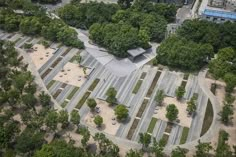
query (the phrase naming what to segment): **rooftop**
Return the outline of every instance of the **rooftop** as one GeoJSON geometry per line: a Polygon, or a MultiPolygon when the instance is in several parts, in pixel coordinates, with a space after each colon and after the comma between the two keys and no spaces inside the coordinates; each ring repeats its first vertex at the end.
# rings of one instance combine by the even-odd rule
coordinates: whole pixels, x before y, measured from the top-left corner
{"type": "Polygon", "coordinates": [[[232,12],[222,11],[209,9],[205,9],[203,13],[205,15],[209,16],[220,17],[228,19],[236,20],[236,13],[232,12]]]}
{"type": "Polygon", "coordinates": [[[129,54],[133,57],[139,56],[140,55],[146,52],[147,51],[142,48],[137,48],[135,49],[131,49],[127,51],[128,53],[129,54]]]}

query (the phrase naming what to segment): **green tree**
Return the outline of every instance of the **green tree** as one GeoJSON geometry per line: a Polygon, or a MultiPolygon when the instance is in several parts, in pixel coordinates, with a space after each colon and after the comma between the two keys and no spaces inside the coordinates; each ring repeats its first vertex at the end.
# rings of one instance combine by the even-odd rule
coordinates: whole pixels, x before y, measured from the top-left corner
{"type": "Polygon", "coordinates": [[[142,149],[145,150],[146,150],[151,142],[151,135],[147,133],[139,133],[139,143],[143,144],[142,145],[142,149]]]}
{"type": "Polygon", "coordinates": [[[42,105],[43,106],[45,107],[50,105],[51,99],[51,97],[43,91],[39,94],[39,98],[40,102],[42,105]]]}
{"type": "Polygon", "coordinates": [[[23,105],[24,103],[27,107],[35,109],[34,108],[35,104],[36,106],[37,100],[33,94],[24,94],[23,96],[22,94],[22,99],[23,105]]]}
{"type": "Polygon", "coordinates": [[[161,106],[165,97],[164,91],[162,90],[158,90],[155,97],[155,101],[157,102],[157,105],[161,106]]]}
{"type": "Polygon", "coordinates": [[[185,93],[186,92],[184,87],[183,86],[179,86],[176,90],[176,92],[175,93],[178,100],[181,100],[185,93]]]}
{"type": "Polygon", "coordinates": [[[71,117],[70,121],[75,125],[78,125],[80,122],[80,116],[78,112],[79,111],[73,110],[70,114],[70,119],[71,117]]]}
{"type": "Polygon", "coordinates": [[[87,100],[87,104],[91,111],[94,111],[96,106],[97,106],[97,104],[95,100],[96,99],[90,98],[87,100]]]}
{"type": "Polygon", "coordinates": [[[62,123],[62,128],[66,128],[69,124],[68,118],[69,118],[68,112],[64,110],[62,110],[59,112],[58,121],[60,123],[62,123]]]}
{"type": "Polygon", "coordinates": [[[98,127],[102,127],[101,126],[103,122],[103,118],[101,116],[97,115],[96,117],[95,115],[94,122],[98,127]]]}
{"type": "Polygon", "coordinates": [[[25,18],[21,20],[20,25],[20,31],[25,34],[28,35],[36,35],[40,34],[42,25],[39,19],[40,18],[34,17],[25,17],[25,18]]]}
{"type": "Polygon", "coordinates": [[[84,148],[86,148],[87,144],[88,140],[89,142],[90,137],[90,133],[88,129],[89,128],[84,127],[80,127],[82,128],[79,128],[79,132],[83,137],[81,140],[81,142],[84,148]]]}
{"type": "Polygon", "coordinates": [[[43,134],[39,132],[37,132],[34,130],[26,128],[20,135],[16,140],[16,145],[15,147],[18,152],[22,153],[26,153],[33,154],[34,151],[42,146],[44,142],[45,142],[43,138],[43,134]]]}
{"type": "Polygon", "coordinates": [[[125,157],[142,157],[142,154],[136,150],[131,149],[127,152],[125,157]]]}
{"type": "Polygon", "coordinates": [[[161,44],[157,49],[157,54],[156,58],[158,63],[170,66],[171,67],[177,68],[185,70],[189,70],[192,71],[201,69],[213,55],[213,48],[211,45],[207,44],[198,44],[190,40],[188,40],[179,36],[174,35],[169,37],[164,41],[161,44]]]}
{"type": "Polygon", "coordinates": [[[196,153],[195,157],[208,157],[209,155],[209,151],[213,149],[211,145],[209,144],[211,143],[201,143],[199,139],[198,144],[199,145],[195,146],[197,150],[196,149],[196,153]]]}
{"type": "Polygon", "coordinates": [[[227,92],[231,93],[232,91],[233,93],[235,86],[236,88],[236,74],[230,73],[226,73],[224,77],[224,81],[226,82],[226,88],[225,88],[227,92]]]}
{"type": "Polygon", "coordinates": [[[178,145],[171,153],[171,157],[186,157],[186,150],[182,148],[181,149],[178,145]]]}
{"type": "Polygon", "coordinates": [[[156,138],[153,138],[153,144],[151,148],[152,152],[155,154],[155,157],[163,157],[164,155],[164,151],[163,153],[164,147],[159,141],[159,144],[156,140],[156,138]]]}
{"type": "Polygon", "coordinates": [[[107,98],[106,99],[107,102],[112,105],[113,103],[114,105],[117,101],[116,96],[117,92],[115,88],[114,87],[110,87],[106,93],[107,98]]]}
{"type": "Polygon", "coordinates": [[[233,152],[232,154],[231,148],[228,144],[227,142],[229,137],[229,135],[226,131],[222,130],[219,133],[219,135],[217,147],[215,151],[216,152],[215,156],[218,157],[233,157],[233,152]]]}
{"type": "Polygon", "coordinates": [[[233,106],[234,105],[229,104],[225,102],[224,101],[224,105],[221,112],[220,111],[221,120],[223,123],[227,125],[230,121],[232,118],[233,113],[234,115],[233,106]]]}
{"type": "Polygon", "coordinates": [[[53,111],[49,111],[46,116],[45,121],[46,126],[52,131],[55,131],[57,128],[58,120],[59,116],[58,118],[58,113],[57,112],[52,110],[53,111]]]}
{"type": "Polygon", "coordinates": [[[187,102],[187,108],[186,109],[189,114],[191,114],[195,112],[197,108],[196,105],[196,97],[194,96],[190,99],[191,100],[187,102]]]}
{"type": "Polygon", "coordinates": [[[118,120],[123,120],[127,118],[128,116],[128,112],[129,112],[125,105],[119,104],[121,105],[117,105],[115,109],[114,108],[115,114],[116,115],[118,120]]]}
{"type": "Polygon", "coordinates": [[[178,114],[179,112],[177,108],[174,104],[169,104],[166,109],[166,116],[165,114],[166,118],[170,121],[173,121],[177,119],[178,118],[178,114]]]}

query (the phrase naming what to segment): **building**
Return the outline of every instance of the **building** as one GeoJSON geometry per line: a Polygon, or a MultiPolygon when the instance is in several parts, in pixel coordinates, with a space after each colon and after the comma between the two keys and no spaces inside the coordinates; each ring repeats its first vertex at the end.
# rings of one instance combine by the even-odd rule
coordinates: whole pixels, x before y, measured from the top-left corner
{"type": "Polygon", "coordinates": [[[135,49],[131,49],[127,51],[130,56],[129,58],[133,61],[135,61],[135,59],[139,56],[140,56],[146,52],[147,51],[142,48],[137,48],[135,49]]]}
{"type": "Polygon", "coordinates": [[[198,13],[201,18],[204,19],[218,23],[226,22],[227,21],[236,22],[236,4],[236,0],[203,0],[200,6],[199,11],[198,13]]]}

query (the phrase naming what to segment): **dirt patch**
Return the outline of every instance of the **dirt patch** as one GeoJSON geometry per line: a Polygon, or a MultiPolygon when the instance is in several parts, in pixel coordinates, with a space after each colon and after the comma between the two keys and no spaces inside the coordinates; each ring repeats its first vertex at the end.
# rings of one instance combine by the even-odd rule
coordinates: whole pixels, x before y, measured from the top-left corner
{"type": "Polygon", "coordinates": [[[165,115],[166,115],[166,107],[170,104],[175,104],[179,111],[178,118],[180,120],[179,125],[184,126],[189,128],[191,124],[192,119],[189,115],[188,117],[188,112],[186,111],[187,105],[185,101],[177,101],[177,99],[175,98],[169,97],[165,97],[164,101],[163,106],[159,108],[159,109],[154,112],[157,113],[152,116],[154,117],[165,121],[169,121],[168,120],[165,115]]]}
{"type": "Polygon", "coordinates": [[[96,98],[97,105],[99,108],[100,113],[93,113],[89,112],[86,116],[85,118],[85,122],[89,125],[95,128],[96,126],[94,122],[93,123],[94,118],[96,115],[100,115],[103,119],[103,125],[100,129],[109,134],[114,135],[115,135],[120,125],[120,123],[116,120],[113,108],[111,108],[107,102],[97,99],[96,98]]]}
{"type": "Polygon", "coordinates": [[[37,69],[38,69],[48,61],[50,57],[51,58],[53,55],[53,53],[57,50],[50,48],[46,48],[42,45],[40,44],[37,44],[33,45],[33,51],[30,53],[29,54],[33,61],[37,69]]]}
{"type": "Polygon", "coordinates": [[[87,68],[85,71],[85,74],[83,68],[81,67],[77,64],[71,63],[69,62],[65,64],[65,65],[62,69],[53,79],[54,80],[69,84],[74,86],[81,87],[81,85],[87,80],[87,76],[90,72],[92,70],[87,68]]]}

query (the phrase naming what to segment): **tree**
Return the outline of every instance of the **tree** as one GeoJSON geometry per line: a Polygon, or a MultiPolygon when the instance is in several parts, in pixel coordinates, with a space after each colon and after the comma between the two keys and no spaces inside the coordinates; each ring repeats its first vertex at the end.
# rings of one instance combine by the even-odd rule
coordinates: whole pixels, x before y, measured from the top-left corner
{"type": "Polygon", "coordinates": [[[76,60],[80,66],[82,59],[82,58],[79,53],[77,56],[76,54],[76,60]]]}
{"type": "Polygon", "coordinates": [[[42,106],[46,107],[44,106],[49,106],[51,101],[51,97],[43,91],[39,94],[39,98],[40,102],[42,105],[42,106]]]}
{"type": "Polygon", "coordinates": [[[224,77],[224,81],[226,82],[226,88],[225,88],[227,92],[231,93],[232,91],[233,93],[235,86],[236,88],[236,74],[230,73],[226,73],[224,77]]]}
{"type": "Polygon", "coordinates": [[[159,141],[159,144],[156,140],[156,138],[153,138],[153,146],[151,148],[152,151],[155,155],[155,157],[163,157],[164,155],[164,151],[163,153],[164,148],[164,144],[163,146],[159,141]]]}
{"type": "Polygon", "coordinates": [[[80,122],[80,116],[78,112],[79,111],[74,110],[70,113],[71,117],[70,116],[71,119],[70,120],[74,125],[78,125],[80,122]]]}
{"type": "Polygon", "coordinates": [[[125,157],[142,157],[142,154],[136,150],[131,149],[127,152],[125,157]]]}
{"type": "Polygon", "coordinates": [[[175,93],[178,100],[181,100],[185,93],[185,88],[182,86],[180,86],[177,88],[175,93]]]}
{"type": "Polygon", "coordinates": [[[58,113],[57,112],[52,110],[53,111],[49,111],[46,116],[45,121],[46,126],[51,130],[54,131],[57,129],[58,119],[58,113]]]}
{"type": "Polygon", "coordinates": [[[37,132],[34,130],[27,128],[20,134],[20,135],[16,140],[16,145],[15,147],[18,152],[23,153],[27,153],[32,154],[36,149],[40,148],[43,144],[44,143],[43,134],[39,132],[37,132]]]}
{"type": "Polygon", "coordinates": [[[115,88],[114,87],[110,87],[106,93],[107,98],[106,99],[107,102],[112,105],[113,103],[114,105],[117,101],[116,96],[117,92],[115,88]]]}
{"type": "Polygon", "coordinates": [[[178,146],[171,152],[171,157],[186,157],[186,150],[183,149],[178,146]]]}
{"type": "Polygon", "coordinates": [[[174,104],[169,104],[166,109],[166,117],[169,121],[173,121],[177,119],[178,118],[178,114],[179,112],[177,108],[174,104]]]}
{"type": "Polygon", "coordinates": [[[222,130],[219,133],[219,135],[217,147],[215,151],[216,152],[215,156],[218,157],[233,157],[233,152],[232,154],[231,148],[228,144],[227,142],[229,137],[229,135],[226,131],[222,130]]]}
{"type": "Polygon", "coordinates": [[[91,111],[94,111],[96,106],[97,106],[97,104],[95,100],[96,99],[90,98],[87,100],[87,104],[91,111]]]}
{"type": "Polygon", "coordinates": [[[117,2],[120,7],[124,9],[130,8],[131,4],[131,2],[134,0],[118,0],[117,2]]]}
{"type": "Polygon", "coordinates": [[[88,129],[89,128],[84,127],[80,127],[82,128],[79,128],[79,132],[83,137],[81,140],[81,142],[84,148],[87,146],[87,142],[89,141],[90,137],[90,133],[88,129]]]}
{"type": "Polygon", "coordinates": [[[196,43],[181,37],[173,35],[169,37],[164,41],[161,44],[157,49],[157,54],[156,58],[158,63],[160,64],[167,65],[171,67],[173,67],[185,70],[193,71],[201,69],[204,65],[206,65],[208,61],[213,55],[213,48],[211,45],[207,44],[198,44],[196,43]]]}
{"type": "Polygon", "coordinates": [[[94,122],[98,127],[102,127],[101,126],[103,122],[103,118],[101,116],[97,115],[96,117],[95,115],[94,122]]]}
{"type": "Polygon", "coordinates": [[[155,101],[158,103],[156,104],[161,106],[165,97],[164,91],[162,90],[158,90],[155,97],[155,101]]]}
{"type": "Polygon", "coordinates": [[[35,109],[34,108],[35,103],[36,105],[37,100],[33,94],[24,94],[23,96],[22,94],[22,99],[23,105],[24,103],[27,107],[35,109]]]}
{"type": "Polygon", "coordinates": [[[115,109],[114,108],[115,114],[116,115],[118,120],[122,120],[127,118],[128,116],[128,112],[129,112],[125,105],[119,104],[121,105],[117,105],[115,109]]]}
{"type": "Polygon", "coordinates": [[[142,148],[143,150],[147,149],[149,145],[151,142],[151,135],[147,133],[139,133],[139,144],[140,142],[142,144],[142,148]]]}
{"type": "Polygon", "coordinates": [[[187,110],[189,114],[191,114],[195,112],[197,108],[196,105],[196,97],[194,96],[190,99],[191,100],[187,102],[187,106],[186,110],[187,110]]]}
{"type": "Polygon", "coordinates": [[[36,35],[40,34],[42,25],[41,24],[40,20],[38,19],[40,18],[34,17],[26,17],[22,19],[20,23],[20,31],[25,34],[28,35],[36,35]]]}
{"type": "Polygon", "coordinates": [[[111,142],[113,141],[111,141],[105,137],[106,136],[102,133],[96,133],[94,137],[94,140],[98,142],[99,146],[100,154],[106,156],[110,156],[119,157],[119,147],[116,145],[111,142]]]}
{"type": "Polygon", "coordinates": [[[212,145],[211,147],[210,143],[201,143],[199,139],[198,144],[199,145],[195,146],[197,150],[196,149],[196,153],[195,157],[208,157],[209,154],[208,154],[211,149],[212,151],[212,145]]]}
{"type": "Polygon", "coordinates": [[[220,113],[221,117],[221,121],[225,124],[227,125],[230,121],[232,117],[232,116],[234,113],[233,109],[233,105],[232,105],[228,103],[224,102],[224,105],[221,112],[220,113]]]}
{"type": "Polygon", "coordinates": [[[67,127],[69,123],[68,120],[69,116],[67,111],[63,110],[62,109],[59,113],[58,120],[59,123],[62,123],[62,128],[66,128],[67,127]]]}
{"type": "Polygon", "coordinates": [[[67,141],[61,140],[55,140],[49,144],[44,144],[41,148],[41,149],[35,152],[34,157],[55,157],[53,156],[62,157],[74,157],[78,156],[78,154],[82,156],[88,156],[89,153],[88,153],[84,151],[79,148],[75,148],[72,144],[68,143],[65,142],[67,141]]]}

